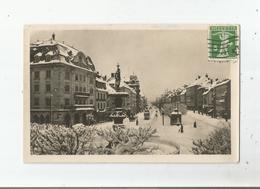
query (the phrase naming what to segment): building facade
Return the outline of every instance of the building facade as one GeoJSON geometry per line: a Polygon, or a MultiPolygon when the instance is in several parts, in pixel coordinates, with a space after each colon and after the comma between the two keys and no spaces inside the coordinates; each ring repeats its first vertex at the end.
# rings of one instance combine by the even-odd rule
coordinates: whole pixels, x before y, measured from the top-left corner
{"type": "Polygon", "coordinates": [[[140,84],[137,76],[135,75],[130,75],[129,80],[124,82],[133,89],[135,90],[136,96],[136,101],[135,99],[136,107],[136,111],[137,113],[141,111],[142,107],[141,109],[141,102],[142,98],[141,100],[140,88],[140,84]]]}
{"type": "Polygon", "coordinates": [[[231,81],[228,79],[218,83],[214,88],[215,109],[215,116],[218,117],[222,117],[226,119],[230,119],[231,115],[231,81]]]}
{"type": "Polygon", "coordinates": [[[100,122],[105,121],[106,117],[107,105],[108,92],[107,90],[106,79],[100,76],[97,76],[96,81],[96,116],[95,116],[97,121],[100,122]]]}
{"type": "Polygon", "coordinates": [[[137,108],[136,104],[137,106],[136,99],[136,91],[124,82],[121,82],[120,89],[120,91],[125,92],[129,95],[128,96],[124,98],[123,99],[123,107],[126,111],[128,116],[133,115],[135,115],[137,112],[137,108]]]}
{"type": "Polygon", "coordinates": [[[94,113],[96,100],[95,79],[96,76],[95,67],[90,57],[85,55],[84,53],[70,46],[55,40],[55,36],[54,34],[50,40],[33,43],[30,46],[30,94],[31,122],[44,123],[53,123],[69,125],[77,123],[85,123],[88,115],[94,113]]]}

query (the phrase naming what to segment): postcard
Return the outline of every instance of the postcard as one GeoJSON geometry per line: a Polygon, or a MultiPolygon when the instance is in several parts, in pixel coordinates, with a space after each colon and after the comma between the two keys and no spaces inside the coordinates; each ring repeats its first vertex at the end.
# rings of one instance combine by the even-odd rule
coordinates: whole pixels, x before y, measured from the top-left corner
{"type": "Polygon", "coordinates": [[[27,25],[24,29],[24,160],[27,163],[237,163],[239,159],[239,103],[240,27],[235,24],[215,24],[191,25],[187,24],[173,25],[27,25]]]}

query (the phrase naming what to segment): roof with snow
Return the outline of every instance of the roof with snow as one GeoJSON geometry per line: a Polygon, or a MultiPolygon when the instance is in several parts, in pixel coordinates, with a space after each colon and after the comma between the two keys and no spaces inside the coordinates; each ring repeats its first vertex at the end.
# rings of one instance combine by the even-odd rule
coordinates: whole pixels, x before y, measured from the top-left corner
{"type": "Polygon", "coordinates": [[[216,87],[226,84],[231,81],[230,79],[227,79],[223,80],[217,83],[215,86],[216,87]]]}
{"type": "Polygon", "coordinates": [[[126,88],[130,90],[131,92],[136,94],[136,91],[131,87],[123,81],[124,82],[120,82],[120,88],[126,88]]]}
{"type": "Polygon", "coordinates": [[[186,89],[183,89],[181,93],[179,94],[182,95],[186,94],[186,89]]]}
{"type": "Polygon", "coordinates": [[[214,79],[209,78],[207,75],[205,76],[200,77],[200,76],[193,82],[189,85],[186,87],[189,88],[195,86],[199,86],[198,89],[202,88],[206,88],[206,89],[210,87],[212,84],[211,84],[213,80],[214,79]]]}
{"type": "Polygon", "coordinates": [[[204,95],[208,94],[213,88],[226,84],[231,81],[229,80],[231,79],[225,79],[221,81],[214,81],[207,89],[203,94],[204,95]]]}
{"type": "Polygon", "coordinates": [[[110,94],[115,94],[116,93],[115,89],[111,87],[109,83],[107,81],[106,86],[106,87],[108,94],[112,95],[110,94]]]}
{"type": "Polygon", "coordinates": [[[91,71],[95,71],[95,67],[90,57],[85,55],[83,52],[77,49],[62,42],[56,41],[58,40],[48,39],[50,40],[42,41],[38,41],[30,44],[30,59],[31,65],[43,64],[56,63],[64,63],[67,65],[80,67],[85,69],[86,70],[91,71]],[[52,57],[49,59],[44,58],[48,55],[52,57]]]}
{"type": "Polygon", "coordinates": [[[100,82],[101,83],[108,83],[106,81],[100,78],[96,77],[96,81],[100,82]]]}
{"type": "MultiPolygon", "coordinates": [[[[136,94],[136,91],[131,87],[124,81],[121,81],[120,84],[119,88],[126,88],[131,91],[131,92],[136,94]]],[[[107,80],[108,84],[114,85],[115,83],[115,77],[111,77],[107,80]]]]}

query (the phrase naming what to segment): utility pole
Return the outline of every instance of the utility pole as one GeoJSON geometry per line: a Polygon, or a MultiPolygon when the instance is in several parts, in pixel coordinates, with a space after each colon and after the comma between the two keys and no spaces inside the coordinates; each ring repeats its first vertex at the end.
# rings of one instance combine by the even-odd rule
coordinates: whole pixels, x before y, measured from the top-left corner
{"type": "Polygon", "coordinates": [[[164,127],[164,110],[162,108],[162,114],[161,112],[162,116],[162,124],[164,127]]]}
{"type": "MultiPolygon", "coordinates": [[[[50,121],[52,125],[53,121],[53,116],[52,113],[53,115],[52,108],[52,101],[53,93],[51,93],[50,96],[50,121]]],[[[54,88],[54,92],[58,91],[57,90],[57,88],[54,88]]]]}
{"type": "Polygon", "coordinates": [[[52,125],[52,93],[50,96],[50,122],[52,125]]]}

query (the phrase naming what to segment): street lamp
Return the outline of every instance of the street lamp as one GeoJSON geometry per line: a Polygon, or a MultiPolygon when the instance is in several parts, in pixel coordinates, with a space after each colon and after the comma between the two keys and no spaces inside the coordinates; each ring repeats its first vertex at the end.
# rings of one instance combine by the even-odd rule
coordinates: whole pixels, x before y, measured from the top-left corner
{"type": "MultiPolygon", "coordinates": [[[[54,96],[53,93],[50,93],[50,121],[52,125],[53,121],[52,110],[52,97],[54,96]]],[[[57,88],[54,88],[54,92],[58,91],[57,90],[57,88]]]]}

